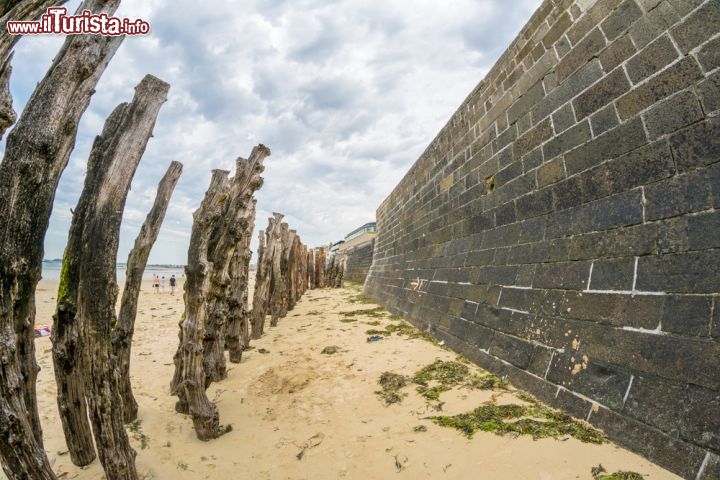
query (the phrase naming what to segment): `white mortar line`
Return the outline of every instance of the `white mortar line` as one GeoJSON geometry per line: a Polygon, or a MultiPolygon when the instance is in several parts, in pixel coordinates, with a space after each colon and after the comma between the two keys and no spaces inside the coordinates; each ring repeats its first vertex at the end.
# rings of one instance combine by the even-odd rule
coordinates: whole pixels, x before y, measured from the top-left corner
{"type": "MultiPolygon", "coordinates": [[[[632,287],[632,291],[636,291],[637,275],[638,269],[639,257],[635,257],[634,262],[634,273],[632,287]]],[[[644,211],[644,206],[643,209],[644,211]]]]}
{"type": "Polygon", "coordinates": [[[501,310],[504,310],[516,313],[526,314],[528,315],[531,313],[528,311],[526,311],[512,308],[508,307],[500,307],[501,310]]]}
{"type": "Polygon", "coordinates": [[[591,264],[590,270],[589,271],[589,275],[586,288],[586,291],[590,291],[591,280],[594,267],[594,260],[591,264]]]}
{"type": "Polygon", "coordinates": [[[584,290],[585,293],[611,294],[627,295],[650,296],[664,296],[669,295],[665,292],[654,292],[648,291],[626,290],[584,290]]]}
{"type": "Polygon", "coordinates": [[[591,405],[590,409],[586,418],[585,421],[589,423],[591,415],[592,415],[593,410],[597,404],[594,402],[593,401],[593,405],[591,405]]]}
{"type": "Polygon", "coordinates": [[[649,329],[632,327],[628,326],[624,326],[623,325],[622,330],[642,333],[653,334],[659,335],[664,333],[661,329],[662,325],[658,324],[656,328],[651,330],[649,329]]]}
{"type": "Polygon", "coordinates": [[[710,452],[708,451],[695,478],[695,480],[700,480],[709,462],[710,458],[710,452]]]}
{"type": "MultiPolygon", "coordinates": [[[[551,357],[546,370],[543,378],[547,380],[547,378],[549,371],[551,367],[555,352],[554,349],[551,354],[551,357]]],[[[557,398],[557,395],[556,396],[557,398]]]]}
{"type": "Polygon", "coordinates": [[[633,384],[634,379],[634,375],[631,375],[631,377],[626,391],[623,400],[623,406],[624,406],[629,395],[631,388],[633,384]]]}

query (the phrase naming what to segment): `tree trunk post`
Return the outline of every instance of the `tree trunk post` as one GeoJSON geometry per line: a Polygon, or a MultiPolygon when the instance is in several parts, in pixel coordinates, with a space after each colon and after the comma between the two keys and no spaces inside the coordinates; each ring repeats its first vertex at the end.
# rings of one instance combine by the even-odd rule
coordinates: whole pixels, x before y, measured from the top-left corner
{"type": "Polygon", "coordinates": [[[149,256],[161,228],[171,196],[182,173],[183,166],[180,162],[172,161],[159,185],[154,203],[142,226],[127,260],[126,277],[117,324],[112,333],[113,351],[118,369],[120,393],[123,407],[123,419],[126,424],[137,420],[138,406],[133,394],[130,377],[131,348],[139,296],[142,284],[142,279],[149,256]]]}
{"type": "MultiPolygon", "coordinates": [[[[254,226],[255,205],[254,192],[262,186],[262,179],[260,175],[264,169],[262,163],[265,157],[270,154],[269,149],[261,145],[253,149],[250,159],[238,158],[236,165],[236,175],[231,181],[223,215],[214,227],[213,239],[218,239],[212,246],[209,258],[212,263],[212,274],[211,289],[208,293],[206,307],[209,311],[204,340],[204,366],[207,379],[206,387],[212,382],[224,379],[227,375],[225,355],[224,355],[232,280],[228,272],[232,258],[238,248],[242,248],[245,243],[249,244],[254,226]]],[[[243,263],[250,260],[249,247],[242,252],[243,263]]],[[[247,289],[247,282],[243,280],[243,284],[238,287],[241,291],[247,289]]]]}
{"type": "Polygon", "coordinates": [[[248,225],[245,231],[245,235],[239,244],[231,261],[230,272],[231,281],[228,305],[229,315],[227,328],[226,347],[229,352],[230,363],[240,363],[243,349],[249,346],[248,290],[249,270],[249,265],[252,254],[250,247],[250,242],[254,228],[256,207],[256,200],[253,199],[252,206],[248,219],[248,225]]]}
{"type": "MultiPolygon", "coordinates": [[[[73,148],[79,120],[88,105],[97,82],[122,41],[124,37],[72,36],[66,40],[45,77],[39,84],[28,101],[18,123],[7,139],[4,158],[0,167],[0,216],[7,227],[0,235],[0,354],[6,361],[0,374],[0,460],[9,479],[29,478],[42,480],[55,478],[42,446],[42,433],[38,413],[35,385],[38,369],[34,351],[35,290],[41,274],[43,243],[58,181],[73,148]]],[[[86,0],[80,7],[95,12],[114,13],[120,0],[86,0]]],[[[9,60],[2,63],[9,67],[9,60]]]]}
{"type": "Polygon", "coordinates": [[[203,353],[202,342],[206,320],[206,314],[204,294],[208,288],[211,265],[207,257],[207,250],[213,224],[222,213],[222,207],[220,199],[224,197],[227,187],[229,171],[213,170],[211,183],[199,208],[195,211],[189,249],[184,290],[185,312],[180,323],[179,346],[174,358],[175,364],[175,375],[171,384],[171,393],[179,397],[175,407],[179,413],[192,414],[194,423],[198,417],[200,428],[206,427],[207,431],[203,430],[203,436],[207,439],[216,438],[219,428],[219,416],[216,408],[205,395],[205,374],[203,368],[203,353]],[[190,407],[190,396],[193,404],[192,413],[190,407]]]}
{"type": "Polygon", "coordinates": [[[253,296],[252,325],[252,339],[259,339],[263,334],[266,314],[270,313],[270,304],[275,256],[275,252],[278,248],[278,242],[280,238],[280,234],[281,222],[284,216],[279,213],[273,213],[274,217],[269,218],[268,227],[265,233],[266,242],[262,254],[262,261],[259,265],[258,270],[260,274],[257,279],[253,296]]]}
{"type": "Polygon", "coordinates": [[[326,284],[326,266],[325,247],[319,247],[316,252],[315,261],[315,288],[325,288],[326,284]]]}
{"type": "Polygon", "coordinates": [[[285,254],[285,247],[289,233],[288,224],[283,222],[277,230],[277,236],[275,243],[271,275],[272,279],[271,284],[272,286],[270,296],[270,300],[271,326],[277,326],[279,319],[283,316],[286,311],[285,303],[287,298],[285,269],[287,268],[285,254]]]}
{"type": "Polygon", "coordinates": [[[25,1],[4,2],[0,7],[0,62],[3,66],[0,66],[0,140],[4,135],[5,131],[15,123],[17,116],[13,108],[13,103],[9,88],[9,81],[11,74],[12,49],[21,37],[20,35],[8,35],[7,30],[7,22],[11,20],[18,21],[32,21],[37,19],[50,7],[63,5],[68,0],[23,0],[25,1]]]}
{"type": "Polygon", "coordinates": [[[225,302],[228,269],[235,250],[246,234],[248,219],[254,206],[252,195],[262,184],[263,160],[271,153],[265,146],[259,145],[253,149],[249,160],[240,158],[237,162],[237,173],[232,180],[227,179],[228,171],[214,171],[210,186],[200,207],[195,213],[186,269],[185,298],[185,318],[181,323],[180,345],[175,356],[176,371],[171,386],[173,394],[180,397],[175,409],[191,414],[197,437],[201,440],[210,440],[228,431],[220,427],[217,407],[206,396],[206,387],[220,371],[207,372],[207,368],[219,368],[221,364],[216,352],[218,348],[224,362],[224,336],[215,334],[220,332],[218,324],[209,327],[209,321],[218,321],[214,317],[225,302]]]}
{"type": "Polygon", "coordinates": [[[82,197],[87,197],[84,218],[78,219],[82,229],[77,304],[77,317],[81,334],[82,372],[85,382],[85,393],[99,456],[108,480],[134,480],[138,478],[135,466],[135,452],[131,447],[123,423],[122,406],[118,381],[118,371],[113,353],[111,334],[117,322],[115,310],[118,290],[116,275],[117,252],[122,215],[132,179],[152,133],[160,109],[166,99],[170,85],[148,74],[136,88],[132,103],[119,105],[106,121],[102,134],[96,138],[90,155],[88,175],[82,197]]]}
{"type": "Polygon", "coordinates": [[[315,283],[315,260],[314,251],[311,247],[307,252],[307,262],[308,270],[307,274],[308,284],[308,288],[312,289],[316,288],[315,283]]]}

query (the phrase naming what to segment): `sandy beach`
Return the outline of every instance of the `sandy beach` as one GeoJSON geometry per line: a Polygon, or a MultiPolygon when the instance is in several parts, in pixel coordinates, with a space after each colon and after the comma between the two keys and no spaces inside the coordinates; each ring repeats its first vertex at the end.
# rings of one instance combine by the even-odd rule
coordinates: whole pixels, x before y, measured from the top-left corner
{"type": "MultiPolygon", "coordinates": [[[[591,468],[602,464],[608,472],[627,470],[639,472],[651,480],[678,478],[636,455],[608,443],[601,445],[583,443],[573,438],[533,440],[530,436],[510,437],[480,431],[470,440],[456,430],[436,425],[425,417],[437,414],[411,385],[402,390],[408,395],[399,403],[386,406],[376,394],[379,376],[386,371],[410,376],[435,360],[457,360],[457,355],[424,339],[395,335],[368,344],[366,331],[398,322],[383,313],[358,314],[357,310],[372,310],[376,305],[359,303],[358,288],[309,290],[291,312],[245,353],[241,364],[229,364],[229,378],[210,387],[208,394],[219,406],[221,423],[232,424],[233,431],[207,444],[196,439],[190,418],[176,413],[168,385],[173,372],[172,356],[177,345],[177,323],[183,311],[182,291],[155,295],[147,281],[140,299],[133,351],[132,377],[135,394],[140,405],[139,422],[128,431],[137,452],[137,468],[146,479],[382,479],[387,478],[508,479],[592,479],[591,468]],[[320,353],[328,346],[337,346],[337,353],[330,355],[320,353]]],[[[99,460],[84,469],[73,466],[67,453],[57,412],[49,339],[37,339],[37,356],[42,369],[37,386],[46,448],[57,475],[64,479],[104,479],[99,460]]],[[[444,416],[466,412],[486,402],[501,404],[522,402],[513,391],[455,389],[442,394],[444,416]]],[[[50,323],[58,284],[44,280],[37,290],[37,323],[50,323]]]]}

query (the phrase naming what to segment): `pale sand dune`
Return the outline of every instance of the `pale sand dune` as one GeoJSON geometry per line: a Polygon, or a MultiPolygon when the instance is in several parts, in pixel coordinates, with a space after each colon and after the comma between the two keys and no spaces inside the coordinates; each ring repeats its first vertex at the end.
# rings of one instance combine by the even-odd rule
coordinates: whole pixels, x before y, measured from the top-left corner
{"type": "MultiPolygon", "coordinates": [[[[633,470],[647,475],[650,480],[679,478],[626,451],[609,444],[600,446],[565,440],[502,437],[480,432],[470,441],[456,431],[438,426],[421,418],[429,414],[423,400],[409,386],[402,404],[385,407],[374,393],[380,374],[386,370],[409,375],[438,358],[451,361],[456,355],[424,341],[393,336],[377,343],[367,343],[365,332],[369,327],[361,316],[355,323],[341,323],[339,312],[374,306],[348,303],[349,290],[309,290],[295,308],[248,351],[239,365],[229,364],[229,378],[209,388],[209,397],[217,400],[222,424],[233,424],[233,431],[212,442],[197,441],[189,418],[174,412],[174,399],[167,390],[173,372],[172,357],[177,344],[177,323],[183,310],[182,295],[155,295],[146,284],[140,302],[132,364],[133,385],[140,408],[141,432],[147,436],[148,448],[142,449],[139,435],[130,433],[138,453],[137,466],[146,479],[383,479],[387,478],[508,479],[591,479],[590,468],[602,463],[608,471],[633,470]],[[321,355],[322,348],[335,344],[342,350],[334,355],[321,355]],[[413,432],[414,425],[426,425],[427,432],[413,432]],[[308,447],[300,460],[296,457],[304,446],[308,447]],[[396,457],[404,468],[397,472],[396,457]]],[[[42,368],[38,388],[46,448],[57,472],[64,479],[103,479],[98,460],[83,470],[70,464],[57,415],[49,338],[37,340],[38,359],[42,368]]],[[[445,414],[470,410],[491,397],[489,392],[467,394],[450,392],[443,395],[445,414]]],[[[37,295],[38,323],[50,323],[56,289],[54,283],[42,282],[37,295]]],[[[513,399],[507,393],[497,400],[504,403],[513,399]]]]}

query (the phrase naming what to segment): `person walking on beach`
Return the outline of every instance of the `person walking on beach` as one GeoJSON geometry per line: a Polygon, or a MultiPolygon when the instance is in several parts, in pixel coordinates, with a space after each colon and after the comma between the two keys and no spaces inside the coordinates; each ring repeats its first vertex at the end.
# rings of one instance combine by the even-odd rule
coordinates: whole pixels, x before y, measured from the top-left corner
{"type": "Polygon", "coordinates": [[[158,275],[154,275],[153,280],[153,289],[154,289],[156,294],[159,294],[160,282],[158,275]]]}
{"type": "Polygon", "coordinates": [[[160,290],[163,294],[165,291],[166,280],[164,274],[161,278],[160,283],[160,290]]]}
{"type": "Polygon", "coordinates": [[[171,295],[174,295],[175,290],[176,286],[176,278],[174,274],[170,277],[169,282],[171,291],[171,295]]]}

